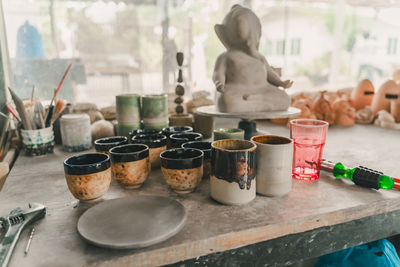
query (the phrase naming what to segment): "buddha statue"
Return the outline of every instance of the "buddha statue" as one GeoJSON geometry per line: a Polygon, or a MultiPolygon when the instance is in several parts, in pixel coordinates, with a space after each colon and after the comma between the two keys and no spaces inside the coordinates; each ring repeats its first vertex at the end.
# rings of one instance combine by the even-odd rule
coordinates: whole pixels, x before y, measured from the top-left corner
{"type": "Polygon", "coordinates": [[[232,113],[246,113],[285,110],[290,106],[290,97],[282,88],[289,88],[293,82],[289,80],[282,81],[280,77],[268,63],[264,56],[258,51],[261,35],[261,24],[259,18],[249,9],[238,5],[234,5],[224,19],[222,24],[215,25],[216,34],[227,50],[218,57],[214,68],[213,78],[217,91],[217,104],[219,112],[232,113]]]}

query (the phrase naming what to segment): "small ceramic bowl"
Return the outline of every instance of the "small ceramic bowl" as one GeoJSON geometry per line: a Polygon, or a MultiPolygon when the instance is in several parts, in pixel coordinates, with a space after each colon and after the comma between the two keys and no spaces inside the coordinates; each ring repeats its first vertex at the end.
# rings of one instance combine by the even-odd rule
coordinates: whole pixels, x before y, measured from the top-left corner
{"type": "Polygon", "coordinates": [[[220,128],[214,130],[214,141],[226,139],[244,139],[244,131],[243,129],[235,128],[220,128]]]}
{"type": "Polygon", "coordinates": [[[115,136],[113,137],[108,137],[102,138],[95,140],[94,145],[97,152],[102,153],[109,154],[109,150],[114,147],[121,145],[127,144],[128,142],[128,138],[124,136],[115,136]]]}
{"type": "Polygon", "coordinates": [[[199,133],[189,132],[187,133],[182,133],[172,134],[170,137],[170,147],[173,148],[181,148],[182,144],[192,141],[201,141],[202,139],[202,135],[199,133]]]}
{"type": "Polygon", "coordinates": [[[111,180],[111,176],[110,159],[108,155],[101,153],[88,153],[70,157],[64,161],[64,171],[68,187],[73,196],[81,201],[87,201],[94,200],[103,196],[108,191],[111,180]]]}
{"type": "Polygon", "coordinates": [[[203,174],[203,163],[204,153],[200,150],[196,149],[182,148],[174,149],[163,151],[160,156],[161,160],[161,168],[164,179],[166,183],[170,186],[172,190],[179,194],[184,194],[192,192],[200,182],[202,178],[203,174]]]}
{"type": "Polygon", "coordinates": [[[145,135],[147,134],[143,134],[141,135],[137,135],[132,138],[132,143],[143,144],[147,145],[149,148],[149,154],[151,166],[152,168],[157,167],[159,167],[161,162],[160,157],[161,152],[165,151],[166,150],[167,138],[165,135],[161,134],[153,134],[145,135]]]}
{"type": "Polygon", "coordinates": [[[169,136],[176,133],[189,132],[193,132],[193,128],[189,126],[171,126],[162,129],[163,134],[167,136],[168,139],[169,137],[169,136]]]}
{"type": "Polygon", "coordinates": [[[131,130],[133,131],[129,132],[130,139],[131,141],[133,137],[137,135],[142,135],[157,134],[161,134],[162,132],[162,131],[154,129],[138,129],[134,130],[131,130]]]}
{"type": "Polygon", "coordinates": [[[192,148],[201,150],[204,154],[203,169],[203,178],[208,178],[210,177],[211,169],[211,142],[201,141],[191,141],[193,142],[189,142],[182,144],[182,148],[192,148]]]}
{"type": "Polygon", "coordinates": [[[142,185],[148,177],[151,168],[149,156],[149,146],[142,144],[128,144],[115,147],[110,150],[111,166],[112,173],[114,179],[128,189],[135,189],[141,187],[142,185]]]}

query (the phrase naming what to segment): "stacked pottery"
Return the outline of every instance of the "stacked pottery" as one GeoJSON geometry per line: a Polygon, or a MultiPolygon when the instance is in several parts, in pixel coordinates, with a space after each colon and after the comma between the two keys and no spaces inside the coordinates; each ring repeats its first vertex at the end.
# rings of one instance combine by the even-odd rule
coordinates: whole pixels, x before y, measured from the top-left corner
{"type": "Polygon", "coordinates": [[[168,101],[166,95],[146,95],[142,97],[142,105],[141,110],[143,125],[143,129],[150,129],[161,130],[168,126],[168,101]]]}
{"type": "Polygon", "coordinates": [[[66,114],[61,117],[60,122],[60,128],[63,147],[64,150],[70,152],[76,152],[90,149],[92,142],[91,130],[90,119],[89,115],[85,114],[66,114]]]}
{"type": "Polygon", "coordinates": [[[223,139],[225,140],[214,141],[212,144],[212,161],[212,170],[210,180],[210,192],[213,199],[223,204],[234,205],[246,204],[255,198],[256,194],[256,183],[255,179],[256,173],[256,145],[250,141],[244,140],[237,140],[223,139]]]}
{"type": "Polygon", "coordinates": [[[140,96],[136,94],[126,94],[122,95],[116,95],[116,103],[117,119],[118,123],[117,128],[117,134],[123,136],[129,136],[129,132],[135,129],[140,129],[140,96]]]}
{"type": "Polygon", "coordinates": [[[164,151],[166,150],[167,140],[166,136],[162,134],[150,134],[148,135],[144,134],[140,134],[142,135],[137,135],[132,138],[132,143],[140,144],[144,144],[148,146],[149,148],[149,154],[151,166],[152,168],[159,167],[161,162],[160,158],[160,154],[164,151]]]}

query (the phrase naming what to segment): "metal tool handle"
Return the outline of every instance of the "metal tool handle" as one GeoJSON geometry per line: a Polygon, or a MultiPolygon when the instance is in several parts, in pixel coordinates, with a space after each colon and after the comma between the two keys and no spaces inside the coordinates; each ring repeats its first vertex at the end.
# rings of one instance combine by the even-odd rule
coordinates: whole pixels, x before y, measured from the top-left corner
{"type": "Polygon", "coordinates": [[[6,267],[8,264],[11,257],[16,244],[20,236],[23,227],[17,227],[19,228],[13,227],[9,227],[6,232],[1,242],[0,243],[0,267],[6,267]]]}

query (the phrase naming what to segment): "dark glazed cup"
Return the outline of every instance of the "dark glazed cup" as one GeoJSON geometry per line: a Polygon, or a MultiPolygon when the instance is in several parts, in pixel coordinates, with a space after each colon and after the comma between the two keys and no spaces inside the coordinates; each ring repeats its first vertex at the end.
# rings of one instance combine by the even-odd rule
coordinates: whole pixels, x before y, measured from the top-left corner
{"type": "Polygon", "coordinates": [[[107,154],[99,153],[88,153],[70,157],[64,161],[64,171],[68,187],[73,196],[81,201],[87,201],[94,200],[101,197],[108,191],[111,180],[110,158],[107,154]]]}
{"type": "Polygon", "coordinates": [[[238,205],[247,203],[254,199],[256,194],[256,184],[255,180],[256,168],[256,145],[248,140],[224,139],[225,140],[214,141],[212,144],[212,172],[210,180],[211,192],[211,197],[221,203],[231,205],[238,205]]]}
{"type": "Polygon", "coordinates": [[[193,132],[193,128],[189,126],[171,126],[162,129],[163,134],[167,136],[168,139],[169,137],[169,136],[176,133],[189,132],[193,132]]]}
{"type": "Polygon", "coordinates": [[[123,145],[128,143],[128,138],[124,136],[115,136],[111,137],[108,137],[102,138],[95,140],[94,144],[96,151],[100,153],[104,153],[109,154],[109,150],[114,147],[116,146],[123,145]]]}
{"type": "Polygon", "coordinates": [[[141,186],[148,177],[150,170],[149,147],[143,144],[128,144],[115,147],[110,150],[111,166],[113,176],[115,180],[122,184],[125,188],[129,189],[133,189],[141,187],[141,186]]]}
{"type": "Polygon", "coordinates": [[[181,194],[191,193],[200,182],[202,178],[203,174],[203,163],[204,153],[200,150],[196,149],[182,148],[174,149],[163,151],[160,156],[161,160],[161,168],[163,176],[165,181],[175,192],[181,194]]]}
{"type": "Polygon", "coordinates": [[[144,135],[161,134],[162,132],[162,131],[154,129],[137,129],[129,132],[130,139],[132,140],[133,137],[137,135],[144,135]]]}
{"type": "Polygon", "coordinates": [[[193,142],[189,142],[182,144],[182,148],[192,148],[201,150],[204,154],[203,171],[203,178],[208,178],[210,177],[211,169],[211,142],[201,141],[191,141],[193,142]]]}
{"type": "Polygon", "coordinates": [[[165,135],[161,134],[143,134],[141,135],[137,135],[132,138],[132,143],[139,144],[144,144],[148,146],[149,148],[149,155],[150,159],[151,167],[159,167],[160,165],[160,153],[166,150],[167,141],[167,137],[165,135]]]}
{"type": "Polygon", "coordinates": [[[182,144],[192,141],[201,141],[202,139],[202,135],[199,133],[189,132],[187,133],[182,133],[172,134],[170,137],[170,147],[173,148],[181,148],[182,144]]]}

